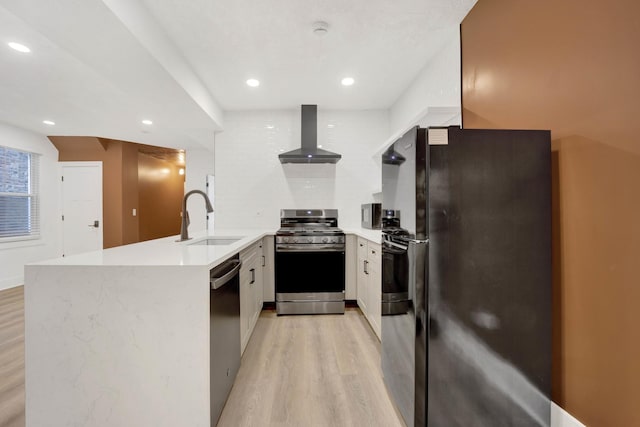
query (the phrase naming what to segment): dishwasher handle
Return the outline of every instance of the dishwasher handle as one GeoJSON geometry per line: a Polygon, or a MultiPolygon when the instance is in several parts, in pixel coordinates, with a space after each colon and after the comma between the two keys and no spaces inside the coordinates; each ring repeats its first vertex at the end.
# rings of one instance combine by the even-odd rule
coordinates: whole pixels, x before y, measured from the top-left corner
{"type": "Polygon", "coordinates": [[[233,260],[228,260],[225,264],[230,265],[228,266],[233,266],[232,269],[220,277],[211,277],[210,283],[211,289],[218,289],[223,286],[228,282],[235,276],[237,275],[238,271],[241,267],[241,260],[231,259],[233,260]]]}

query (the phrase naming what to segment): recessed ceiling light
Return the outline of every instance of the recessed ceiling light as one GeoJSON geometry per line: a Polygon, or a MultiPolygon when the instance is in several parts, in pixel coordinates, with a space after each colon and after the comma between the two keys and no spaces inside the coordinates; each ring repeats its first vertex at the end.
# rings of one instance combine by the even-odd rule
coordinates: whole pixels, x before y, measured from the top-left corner
{"type": "Polygon", "coordinates": [[[260,84],[260,82],[256,79],[251,78],[246,81],[246,84],[251,87],[258,87],[260,84]]]}
{"type": "Polygon", "coordinates": [[[328,124],[327,127],[329,128],[333,128],[336,126],[333,124],[328,124]]]}
{"type": "Polygon", "coordinates": [[[341,84],[345,86],[349,86],[353,85],[355,81],[354,78],[350,77],[346,77],[341,80],[341,84]]]}
{"type": "Polygon", "coordinates": [[[313,32],[316,36],[321,37],[325,36],[328,32],[328,23],[327,23],[323,21],[317,21],[312,24],[312,28],[313,32]]]}
{"type": "Polygon", "coordinates": [[[43,120],[42,124],[43,123],[47,125],[55,125],[55,122],[54,122],[50,120],[43,120]]]}
{"type": "Polygon", "coordinates": [[[27,53],[31,52],[31,49],[24,45],[19,43],[13,42],[9,42],[8,45],[10,47],[18,52],[27,53]]]}
{"type": "Polygon", "coordinates": [[[142,124],[148,125],[152,125],[153,123],[153,121],[146,119],[144,120],[142,120],[142,124]]]}
{"type": "Polygon", "coordinates": [[[266,125],[266,128],[269,129],[274,129],[274,126],[272,125],[266,125]]]}

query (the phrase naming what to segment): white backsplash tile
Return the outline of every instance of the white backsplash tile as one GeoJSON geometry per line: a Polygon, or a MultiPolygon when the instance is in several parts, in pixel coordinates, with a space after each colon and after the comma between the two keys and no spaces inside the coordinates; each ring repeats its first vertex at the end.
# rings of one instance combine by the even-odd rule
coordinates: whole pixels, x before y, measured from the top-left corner
{"type": "Polygon", "coordinates": [[[280,164],[278,154],[300,147],[300,110],[282,111],[228,112],[225,116],[225,130],[216,136],[215,159],[216,191],[216,226],[222,228],[245,227],[277,227],[279,223],[279,209],[284,208],[337,208],[339,212],[339,224],[343,227],[360,227],[360,204],[374,201],[372,193],[380,187],[380,168],[371,155],[388,136],[388,112],[383,110],[360,111],[318,111],[318,143],[324,149],[342,154],[342,159],[336,164],[280,164]]]}

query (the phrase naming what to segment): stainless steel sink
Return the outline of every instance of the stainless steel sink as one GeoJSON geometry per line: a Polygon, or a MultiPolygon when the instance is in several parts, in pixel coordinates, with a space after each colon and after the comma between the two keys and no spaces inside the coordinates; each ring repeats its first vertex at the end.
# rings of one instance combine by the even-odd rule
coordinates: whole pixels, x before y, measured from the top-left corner
{"type": "Polygon", "coordinates": [[[222,236],[220,237],[207,237],[193,242],[188,245],[227,245],[235,243],[244,238],[244,236],[222,236]]]}

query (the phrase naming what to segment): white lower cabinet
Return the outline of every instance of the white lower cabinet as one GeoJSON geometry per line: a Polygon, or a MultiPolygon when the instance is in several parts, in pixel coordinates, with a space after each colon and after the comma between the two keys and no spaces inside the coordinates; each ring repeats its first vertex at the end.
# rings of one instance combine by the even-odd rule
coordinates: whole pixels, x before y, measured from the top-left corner
{"type": "Polygon", "coordinates": [[[263,297],[263,272],[262,241],[261,241],[240,252],[240,259],[242,263],[240,271],[240,312],[241,346],[241,353],[243,353],[249,340],[262,309],[263,297]]]}
{"type": "Polygon", "coordinates": [[[357,273],[358,269],[357,248],[357,236],[350,234],[346,234],[345,251],[345,300],[357,300],[357,273]]]}
{"type": "Polygon", "coordinates": [[[381,339],[381,301],[382,287],[381,264],[381,246],[372,242],[368,242],[368,265],[369,290],[368,313],[368,318],[371,325],[378,338],[381,339]]]}
{"type": "Polygon", "coordinates": [[[275,271],[274,269],[275,255],[274,236],[265,236],[262,241],[262,252],[263,260],[262,258],[263,270],[263,302],[275,302],[275,271]]]}
{"type": "Polygon", "coordinates": [[[366,315],[367,311],[367,304],[369,292],[368,287],[368,283],[367,262],[368,264],[367,255],[367,251],[368,243],[365,239],[358,237],[357,242],[357,271],[356,275],[357,293],[357,303],[363,313],[366,315]]]}
{"type": "Polygon", "coordinates": [[[357,256],[358,260],[357,279],[357,301],[358,305],[370,324],[373,330],[380,340],[381,337],[381,294],[382,290],[381,279],[381,248],[379,244],[372,242],[358,236],[357,243],[357,256]]]}

